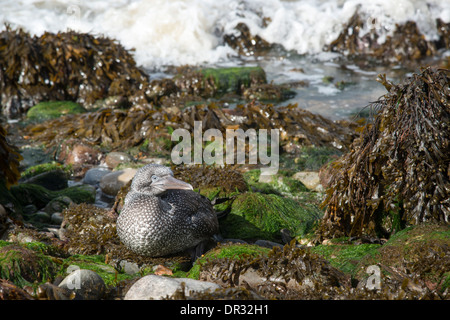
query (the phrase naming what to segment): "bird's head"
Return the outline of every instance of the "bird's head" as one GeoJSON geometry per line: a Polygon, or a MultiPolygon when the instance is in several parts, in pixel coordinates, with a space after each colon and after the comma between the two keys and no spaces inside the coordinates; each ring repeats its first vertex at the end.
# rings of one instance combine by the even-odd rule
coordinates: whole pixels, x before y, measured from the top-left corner
{"type": "Polygon", "coordinates": [[[157,196],[163,193],[167,190],[172,189],[176,189],[193,190],[193,188],[190,184],[174,178],[173,173],[171,169],[165,166],[156,164],[148,164],[137,171],[133,179],[131,186],[131,190],[138,192],[147,194],[157,196]]]}

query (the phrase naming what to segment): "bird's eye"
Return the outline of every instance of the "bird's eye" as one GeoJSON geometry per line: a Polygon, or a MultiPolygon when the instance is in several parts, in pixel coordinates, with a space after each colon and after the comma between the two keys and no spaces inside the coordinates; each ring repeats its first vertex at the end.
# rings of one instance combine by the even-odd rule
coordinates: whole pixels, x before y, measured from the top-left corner
{"type": "Polygon", "coordinates": [[[151,180],[152,178],[152,182],[156,181],[160,178],[158,176],[154,175],[152,175],[151,180]]]}

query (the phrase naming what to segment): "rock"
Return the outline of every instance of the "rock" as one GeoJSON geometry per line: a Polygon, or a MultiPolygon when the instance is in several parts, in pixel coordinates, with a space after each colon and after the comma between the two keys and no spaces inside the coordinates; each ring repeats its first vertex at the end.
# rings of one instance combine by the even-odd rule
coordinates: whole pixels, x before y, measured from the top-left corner
{"type": "Polygon", "coordinates": [[[0,204],[0,240],[4,240],[3,239],[8,237],[8,229],[9,231],[12,226],[13,228],[13,221],[9,218],[5,208],[0,204]]]}
{"type": "Polygon", "coordinates": [[[282,244],[271,241],[265,240],[258,240],[253,244],[268,248],[278,247],[282,248],[283,246],[282,244]]]}
{"type": "Polygon", "coordinates": [[[221,230],[223,238],[234,238],[246,240],[253,239],[263,239],[273,241],[281,241],[281,236],[280,231],[283,229],[289,229],[293,237],[306,235],[312,228],[314,224],[322,217],[323,213],[314,205],[308,202],[297,201],[293,199],[275,194],[264,194],[257,192],[248,192],[237,195],[232,204],[231,210],[227,217],[221,221],[221,230]]]}
{"type": "Polygon", "coordinates": [[[59,266],[48,257],[40,253],[15,244],[11,244],[0,248],[0,274],[2,278],[10,281],[19,286],[29,285],[35,282],[39,282],[45,279],[49,279],[54,277],[59,269],[59,266]]]}
{"type": "Polygon", "coordinates": [[[172,270],[162,265],[155,265],[153,269],[155,275],[173,275],[173,274],[172,270]]]}
{"type": "Polygon", "coordinates": [[[106,98],[98,100],[90,106],[88,106],[88,110],[93,110],[106,109],[104,108],[111,109],[125,109],[130,107],[129,102],[127,98],[123,96],[110,96],[106,98]]]}
{"type": "Polygon", "coordinates": [[[31,215],[37,212],[38,210],[38,209],[35,204],[31,204],[23,207],[22,212],[25,216],[31,215]]]}
{"type": "Polygon", "coordinates": [[[97,185],[99,184],[102,177],[111,172],[108,168],[98,167],[94,168],[92,168],[87,171],[84,176],[83,181],[85,184],[93,185],[97,185]]]}
{"type": "Polygon", "coordinates": [[[112,196],[116,196],[120,189],[124,186],[131,180],[132,180],[137,170],[131,168],[127,168],[122,170],[109,173],[102,177],[100,183],[100,187],[103,192],[108,195],[112,196]]]}
{"type": "Polygon", "coordinates": [[[21,168],[27,168],[42,164],[51,162],[53,160],[51,155],[48,152],[48,151],[41,148],[35,147],[23,147],[25,148],[21,148],[20,152],[23,158],[20,163],[21,168]]]}
{"type": "Polygon", "coordinates": [[[34,300],[34,298],[28,293],[14,284],[6,280],[2,279],[0,279],[0,300],[34,300]]]}
{"type": "Polygon", "coordinates": [[[63,115],[83,113],[87,111],[80,105],[76,103],[69,101],[49,101],[47,102],[42,102],[29,109],[27,113],[27,117],[31,120],[43,121],[51,119],[57,118],[63,115]]]}
{"type": "Polygon", "coordinates": [[[66,288],[59,287],[53,284],[49,283],[45,283],[41,285],[40,284],[36,291],[36,295],[38,299],[53,300],[73,300],[76,296],[75,292],[66,288]]]}
{"type": "Polygon", "coordinates": [[[31,216],[31,220],[34,221],[43,222],[43,223],[51,221],[50,220],[50,216],[47,212],[41,211],[39,211],[37,212],[31,216]]]}
{"type": "Polygon", "coordinates": [[[182,290],[182,282],[185,285],[184,290],[186,296],[189,296],[191,292],[204,292],[208,290],[213,291],[222,287],[214,283],[186,278],[171,278],[155,275],[148,275],[138,280],[128,291],[125,296],[124,300],[160,300],[167,297],[172,297],[177,291],[182,290]]]}
{"type": "Polygon", "coordinates": [[[55,191],[57,190],[61,190],[68,187],[68,180],[67,175],[63,170],[58,169],[45,172],[41,173],[31,177],[23,181],[23,183],[36,184],[45,187],[46,189],[55,191]]]}
{"type": "Polygon", "coordinates": [[[77,269],[68,275],[59,285],[60,288],[64,288],[72,290],[76,293],[75,299],[88,300],[96,300],[102,298],[106,290],[106,286],[102,278],[95,272],[90,270],[82,269],[77,269]]]}
{"type": "Polygon", "coordinates": [[[148,164],[153,163],[155,164],[166,165],[168,161],[166,160],[168,159],[163,158],[151,157],[147,157],[149,158],[145,158],[141,160],[139,160],[143,163],[148,164]]]}
{"type": "Polygon", "coordinates": [[[119,264],[119,266],[123,272],[124,272],[127,274],[134,274],[139,273],[140,269],[137,263],[128,261],[126,260],[121,260],[119,264]]]}
{"type": "Polygon", "coordinates": [[[267,83],[265,71],[260,67],[232,67],[230,68],[205,68],[192,70],[188,68],[180,69],[180,73],[174,77],[175,84],[183,91],[193,94],[198,94],[204,97],[212,97],[218,94],[224,94],[228,93],[241,94],[241,90],[257,84],[267,83]]]}
{"type": "Polygon", "coordinates": [[[44,211],[50,215],[57,212],[61,212],[71,204],[74,203],[69,197],[65,196],[58,196],[50,201],[45,207],[43,210],[44,211]]]}
{"type": "Polygon", "coordinates": [[[297,173],[293,175],[293,178],[300,181],[309,189],[313,191],[323,192],[323,188],[320,182],[319,173],[317,172],[312,172],[304,171],[302,172],[297,172],[297,173]]]}
{"type": "Polygon", "coordinates": [[[72,146],[67,145],[63,146],[63,149],[58,158],[66,164],[70,164],[76,166],[93,165],[98,164],[101,157],[101,153],[95,149],[91,147],[81,144],[76,144],[72,146]]]}
{"type": "Polygon", "coordinates": [[[119,165],[125,163],[131,162],[133,160],[132,159],[127,153],[123,152],[111,152],[106,155],[105,162],[110,169],[114,169],[115,168],[119,165]]]}
{"type": "Polygon", "coordinates": [[[230,34],[226,34],[223,38],[225,42],[232,48],[237,51],[240,55],[247,56],[259,56],[264,55],[274,46],[269,43],[258,35],[254,36],[251,33],[248,26],[240,21],[236,26],[234,31],[230,34]]]}
{"type": "Polygon", "coordinates": [[[61,212],[56,212],[51,215],[51,222],[57,225],[61,225],[64,217],[63,216],[61,212]]]}

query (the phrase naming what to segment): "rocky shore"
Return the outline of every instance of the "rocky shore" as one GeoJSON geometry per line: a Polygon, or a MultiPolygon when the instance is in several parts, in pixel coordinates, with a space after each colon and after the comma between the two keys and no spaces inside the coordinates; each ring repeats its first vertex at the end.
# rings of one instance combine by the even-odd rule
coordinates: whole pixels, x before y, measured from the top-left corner
{"type": "MultiPolygon", "coordinates": [[[[277,300],[298,299],[417,299],[448,300],[450,296],[450,204],[449,73],[448,69],[425,68],[398,85],[379,76],[388,93],[369,106],[373,117],[333,121],[283,102],[293,94],[290,85],[268,83],[262,67],[204,68],[189,66],[174,69],[172,78],[151,80],[121,45],[112,40],[71,32],[32,37],[21,31],[8,29],[0,34],[0,48],[7,45],[11,50],[0,50],[1,112],[7,118],[21,121],[0,122],[0,300],[197,299],[273,299],[277,300]],[[120,244],[114,224],[136,169],[148,163],[164,164],[172,168],[176,177],[192,184],[195,190],[210,199],[221,214],[219,222],[223,241],[210,243],[207,252],[193,263],[186,252],[167,257],[151,258],[136,255],[120,244]],[[261,165],[173,165],[170,156],[175,143],[170,137],[174,130],[182,128],[193,131],[195,121],[202,121],[203,130],[214,128],[223,133],[228,129],[280,129],[280,168],[275,176],[261,176],[261,165]],[[40,65],[40,73],[28,66],[40,65]]],[[[246,26],[236,26],[241,35],[225,38],[243,55],[253,50],[263,54],[273,47],[260,38],[253,38],[246,26]]],[[[395,61],[424,59],[447,43],[441,40],[427,45],[420,55],[413,52],[395,61]]],[[[330,45],[331,51],[341,51],[345,44],[356,48],[362,39],[355,39],[346,32],[330,45]]],[[[374,57],[381,49],[369,46],[369,51],[360,53],[374,57]]],[[[356,15],[348,27],[362,27],[356,15]]],[[[389,42],[394,45],[402,31],[401,27],[389,42]]],[[[442,35],[448,34],[448,26],[441,22],[442,35]]],[[[405,33],[415,39],[420,35],[405,33]]],[[[390,60],[383,55],[381,63],[390,60]]]]}

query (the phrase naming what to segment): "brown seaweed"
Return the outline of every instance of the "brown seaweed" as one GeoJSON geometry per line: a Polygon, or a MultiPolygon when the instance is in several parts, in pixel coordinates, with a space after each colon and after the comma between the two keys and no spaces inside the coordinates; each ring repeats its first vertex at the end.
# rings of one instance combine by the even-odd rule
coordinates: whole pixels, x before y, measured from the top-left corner
{"type": "Polygon", "coordinates": [[[356,124],[350,122],[336,123],[319,115],[315,115],[294,105],[276,107],[271,104],[254,102],[243,105],[239,105],[233,110],[223,109],[214,103],[198,105],[187,107],[182,110],[178,108],[167,108],[159,110],[142,109],[138,107],[133,107],[127,110],[111,109],[106,109],[78,115],[69,115],[38,124],[29,125],[26,129],[26,134],[36,140],[44,143],[48,146],[54,146],[69,138],[76,138],[89,145],[98,145],[110,149],[120,149],[125,150],[131,147],[141,145],[147,140],[149,149],[168,155],[168,149],[161,143],[155,143],[165,141],[171,144],[169,129],[186,128],[193,131],[195,121],[202,121],[203,130],[214,128],[221,130],[224,134],[227,128],[240,129],[280,129],[281,148],[292,149],[292,145],[301,146],[325,146],[345,151],[355,136],[354,131],[356,124]]]}
{"type": "Polygon", "coordinates": [[[1,177],[0,179],[0,183],[3,183],[3,178],[7,188],[13,184],[17,183],[20,177],[19,166],[20,161],[23,158],[18,151],[17,148],[10,144],[7,139],[7,132],[0,123],[0,173],[1,177]]]}
{"type": "Polygon", "coordinates": [[[374,121],[366,126],[360,137],[353,142],[351,151],[333,163],[334,173],[323,205],[327,209],[317,235],[323,238],[349,236],[376,235],[384,237],[409,225],[417,224],[429,221],[448,223],[450,214],[450,113],[449,70],[427,68],[419,74],[415,74],[404,83],[397,85],[388,82],[382,76],[380,80],[390,92],[369,106],[377,111],[374,121]]]}
{"type": "Polygon", "coordinates": [[[103,99],[109,96],[132,96],[148,86],[148,77],[143,70],[137,67],[132,55],[121,45],[117,42],[108,38],[79,33],[73,31],[54,33],[45,32],[41,37],[31,36],[22,30],[12,30],[7,26],[5,31],[0,33],[0,85],[2,112],[9,117],[18,117],[34,105],[42,101],[56,100],[60,101],[64,100],[78,102],[88,109],[97,99],[103,99]]]}
{"type": "Polygon", "coordinates": [[[360,14],[357,10],[344,27],[342,31],[337,38],[324,48],[326,51],[339,52],[354,57],[362,57],[364,63],[368,62],[395,64],[399,63],[404,64],[414,64],[434,55],[441,48],[449,49],[449,24],[445,24],[442,20],[436,19],[436,26],[439,36],[439,40],[427,40],[424,35],[420,32],[414,21],[408,21],[403,24],[397,24],[395,29],[392,34],[387,36],[385,42],[381,44],[378,43],[379,35],[374,25],[367,33],[361,35],[361,30],[367,29],[367,23],[376,23],[376,20],[362,19],[360,14]]]}

